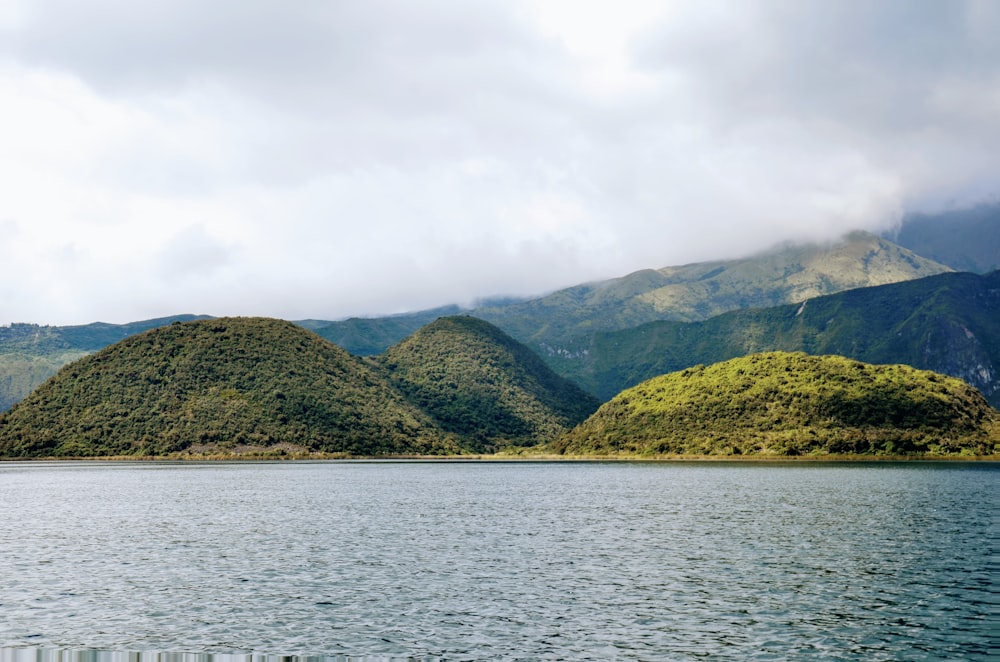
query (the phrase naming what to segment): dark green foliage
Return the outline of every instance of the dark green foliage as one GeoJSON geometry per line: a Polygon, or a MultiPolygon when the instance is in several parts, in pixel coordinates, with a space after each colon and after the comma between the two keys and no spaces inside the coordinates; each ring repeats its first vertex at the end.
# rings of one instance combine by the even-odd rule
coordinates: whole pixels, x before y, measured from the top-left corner
{"type": "Polygon", "coordinates": [[[992,454],[996,451],[998,414],[977,391],[960,380],[900,365],[876,366],[837,356],[810,356],[803,353],[776,352],[757,354],[659,376],[626,390],[601,407],[593,416],[552,445],[556,453],[614,455],[703,454],[707,455],[904,454],[992,454]]]}
{"type": "Polygon", "coordinates": [[[713,363],[756,352],[776,350],[845,355],[869,363],[900,363],[959,377],[980,389],[994,405],[1000,404],[1000,271],[982,276],[966,273],[949,273],[901,283],[854,290],[808,300],[804,304],[736,311],[697,323],[658,322],[619,332],[596,334],[585,341],[570,345],[566,354],[548,359],[553,368],[604,399],[651,377],[696,365],[713,363]]]}
{"type": "Polygon", "coordinates": [[[1000,203],[978,205],[973,208],[949,211],[936,214],[912,214],[904,217],[901,227],[888,235],[892,241],[919,254],[961,271],[984,273],[1000,269],[1000,203]]]}
{"type": "Polygon", "coordinates": [[[484,452],[511,445],[533,445],[551,440],[589,415],[598,407],[598,401],[552,371],[531,351],[491,324],[468,316],[440,318],[376,358],[388,379],[416,405],[430,414],[443,429],[467,439],[473,449],[484,452]]]}
{"type": "Polygon", "coordinates": [[[129,338],[68,365],[8,413],[0,414],[0,457],[162,455],[200,445],[223,448],[238,445],[265,447],[286,443],[310,450],[357,455],[459,452],[455,439],[443,433],[422,413],[408,403],[365,363],[312,333],[285,321],[257,318],[226,318],[167,326],[129,338]]]}

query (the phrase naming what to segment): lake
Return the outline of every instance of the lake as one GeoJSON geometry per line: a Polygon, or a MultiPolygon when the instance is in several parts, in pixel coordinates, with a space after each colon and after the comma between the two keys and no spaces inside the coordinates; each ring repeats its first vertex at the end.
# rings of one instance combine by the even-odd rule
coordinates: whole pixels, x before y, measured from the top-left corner
{"type": "Polygon", "coordinates": [[[101,662],[286,660],[285,656],[481,659],[716,659],[984,660],[998,656],[997,513],[1000,465],[989,463],[758,463],[306,462],[300,463],[0,463],[0,662],[101,662]]]}

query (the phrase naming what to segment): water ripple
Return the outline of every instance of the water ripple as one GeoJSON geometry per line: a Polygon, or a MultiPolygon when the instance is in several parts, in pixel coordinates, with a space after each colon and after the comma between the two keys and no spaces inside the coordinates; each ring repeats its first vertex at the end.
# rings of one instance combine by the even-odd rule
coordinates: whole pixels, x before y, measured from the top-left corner
{"type": "Polygon", "coordinates": [[[879,660],[988,659],[997,654],[996,532],[997,472],[993,465],[537,464],[355,463],[197,465],[28,464],[0,467],[0,662],[315,662],[340,657],[482,659],[790,659],[879,660]]]}

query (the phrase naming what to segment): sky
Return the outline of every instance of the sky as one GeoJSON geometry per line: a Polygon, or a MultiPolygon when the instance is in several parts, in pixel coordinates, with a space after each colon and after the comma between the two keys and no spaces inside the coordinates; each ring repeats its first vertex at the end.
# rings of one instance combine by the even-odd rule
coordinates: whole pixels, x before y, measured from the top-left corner
{"type": "Polygon", "coordinates": [[[391,314],[503,295],[528,296],[643,269],[743,256],[781,242],[831,240],[853,229],[888,230],[908,211],[933,211],[998,200],[1000,180],[1000,3],[993,0],[768,1],[404,0],[143,0],[0,0],[0,323],[70,324],[132,321],[183,313],[326,319],[391,314]]]}

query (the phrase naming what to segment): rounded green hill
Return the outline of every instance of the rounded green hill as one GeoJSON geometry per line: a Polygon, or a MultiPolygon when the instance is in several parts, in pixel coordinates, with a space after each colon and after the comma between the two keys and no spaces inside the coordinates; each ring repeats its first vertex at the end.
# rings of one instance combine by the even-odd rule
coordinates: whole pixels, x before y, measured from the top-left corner
{"type": "Polygon", "coordinates": [[[551,441],[583,420],[597,409],[599,401],[553,371],[533,352],[490,323],[470,316],[452,316],[441,318],[427,325],[376,359],[392,384],[447,432],[459,435],[475,452],[491,452],[507,446],[532,446],[551,441]]]}
{"type": "Polygon", "coordinates": [[[984,455],[995,453],[999,415],[976,389],[957,379],[900,365],[872,365],[837,356],[810,356],[803,353],[772,352],[754,355],[659,376],[620,393],[580,425],[555,442],[554,451],[569,455],[751,455],[853,454],[866,455],[959,454],[984,455]]]}
{"type": "Polygon", "coordinates": [[[444,434],[424,413],[409,403],[365,362],[293,323],[268,318],[225,318],[171,325],[128,338],[69,365],[8,412],[0,415],[0,457],[83,457],[130,455],[158,456],[196,448],[203,453],[243,446],[266,449],[291,445],[297,449],[366,456],[390,454],[435,454],[460,452],[453,435],[444,434]]]}

